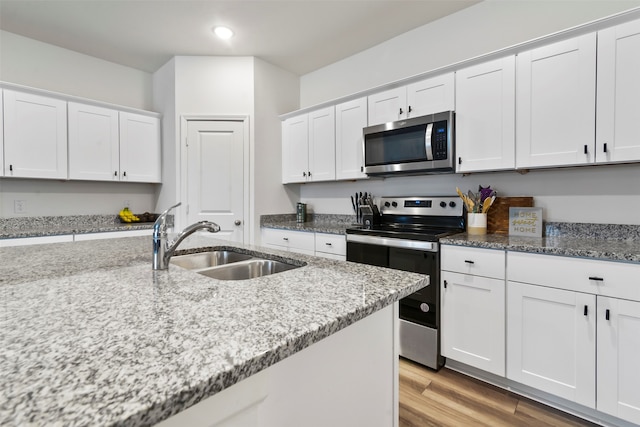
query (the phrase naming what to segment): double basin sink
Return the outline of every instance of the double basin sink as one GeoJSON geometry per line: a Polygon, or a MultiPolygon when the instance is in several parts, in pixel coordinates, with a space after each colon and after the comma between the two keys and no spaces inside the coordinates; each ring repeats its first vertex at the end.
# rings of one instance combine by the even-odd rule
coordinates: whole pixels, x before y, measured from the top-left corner
{"type": "Polygon", "coordinates": [[[215,250],[213,251],[201,252],[190,254],[173,256],[170,261],[171,264],[190,270],[209,277],[221,280],[245,280],[260,277],[298,268],[298,265],[291,264],[280,261],[263,258],[244,253],[236,252],[229,250],[215,250]]]}

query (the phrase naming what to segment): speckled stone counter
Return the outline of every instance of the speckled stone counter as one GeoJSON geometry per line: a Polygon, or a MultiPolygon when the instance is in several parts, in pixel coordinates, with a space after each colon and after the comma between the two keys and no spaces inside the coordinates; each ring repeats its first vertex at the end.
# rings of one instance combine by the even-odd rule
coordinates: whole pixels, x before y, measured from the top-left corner
{"type": "Polygon", "coordinates": [[[625,225],[580,224],[560,223],[546,223],[545,238],[511,236],[498,234],[491,234],[483,236],[469,235],[465,233],[448,237],[440,240],[440,244],[458,245],[494,249],[566,256],[591,258],[614,261],[640,262],[640,226],[625,225]]]}
{"type": "Polygon", "coordinates": [[[356,221],[356,215],[307,214],[307,221],[302,223],[296,222],[296,214],[283,214],[281,215],[262,215],[260,219],[260,226],[264,228],[284,229],[289,230],[324,233],[345,235],[345,228],[352,226],[356,221]]]}
{"type": "MultiPolygon", "coordinates": [[[[0,426],[44,425],[152,425],[272,365],[388,305],[428,284],[427,276],[365,265],[324,259],[250,246],[232,244],[239,250],[306,265],[286,272],[244,281],[219,281],[173,266],[167,271],[154,272],[151,268],[151,240],[149,236],[41,245],[0,249],[0,426]]],[[[229,243],[192,235],[181,248],[228,247],[229,243]]]]}
{"type": "Polygon", "coordinates": [[[53,236],[59,235],[80,234],[120,231],[143,230],[153,228],[153,223],[149,222],[145,223],[131,223],[127,224],[119,222],[115,215],[79,215],[77,216],[50,216],[26,217],[0,218],[0,239],[53,236]]]}

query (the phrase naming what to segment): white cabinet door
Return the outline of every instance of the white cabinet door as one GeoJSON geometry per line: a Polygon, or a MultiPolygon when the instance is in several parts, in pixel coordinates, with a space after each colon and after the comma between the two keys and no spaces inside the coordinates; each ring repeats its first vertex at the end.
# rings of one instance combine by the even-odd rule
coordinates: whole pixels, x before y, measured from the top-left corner
{"type": "Polygon", "coordinates": [[[368,125],[371,126],[385,123],[407,118],[407,88],[405,86],[397,88],[391,89],[368,96],[368,125]]]}
{"type": "Polygon", "coordinates": [[[415,117],[447,111],[451,111],[455,110],[455,97],[454,74],[453,72],[409,84],[407,87],[407,118],[415,117]]]}
{"type": "Polygon", "coordinates": [[[640,161],[640,96],[640,19],[610,28],[598,32],[598,67],[597,100],[596,155],[596,162],[613,162],[640,161]]]}
{"type": "Polygon", "coordinates": [[[280,229],[263,228],[261,233],[262,243],[263,245],[277,249],[301,253],[309,255],[315,255],[315,233],[311,232],[296,231],[280,229]]]}
{"type": "Polygon", "coordinates": [[[595,409],[596,379],[596,299],[595,295],[519,283],[509,281],[507,287],[507,378],[578,403],[595,409]]]}
{"type": "Polygon", "coordinates": [[[336,131],[336,179],[363,179],[368,177],[363,171],[363,130],[367,125],[367,98],[364,97],[336,105],[335,109],[336,131]]]}
{"type": "Polygon", "coordinates": [[[441,344],[442,354],[446,357],[501,376],[505,376],[505,281],[470,275],[443,271],[441,279],[442,283],[441,288],[441,344]]]}
{"type": "Polygon", "coordinates": [[[67,179],[67,103],[61,100],[42,96],[8,90],[4,90],[3,98],[4,106],[4,152],[5,176],[17,177],[67,179]]]}
{"type": "Polygon", "coordinates": [[[598,365],[597,402],[597,410],[640,425],[640,394],[638,388],[640,384],[640,302],[598,296],[598,311],[597,332],[598,340],[597,361],[598,365]]]}
{"type": "Polygon", "coordinates": [[[159,118],[125,112],[119,112],[120,154],[120,180],[132,182],[147,182],[154,183],[161,182],[161,156],[160,123],[159,118]]]}
{"type": "Polygon", "coordinates": [[[458,158],[457,172],[513,169],[515,165],[515,56],[509,56],[456,71],[456,154],[458,158]]]}
{"type": "Polygon", "coordinates": [[[81,104],[69,101],[68,109],[69,179],[111,181],[118,181],[120,173],[119,158],[119,150],[118,111],[110,109],[81,104]]]}
{"type": "Polygon", "coordinates": [[[336,176],[335,159],[335,108],[332,106],[308,113],[309,139],[309,160],[308,181],[334,181],[336,176]]]}
{"type": "Polygon", "coordinates": [[[516,167],[520,168],[573,165],[592,163],[594,159],[595,135],[596,35],[593,33],[517,54],[516,115],[516,167]]]}
{"type": "Polygon", "coordinates": [[[282,124],[282,170],[283,174],[282,179],[282,183],[299,183],[307,181],[307,173],[309,168],[308,159],[309,154],[308,151],[308,114],[301,114],[301,115],[286,119],[282,124]]]}
{"type": "Polygon", "coordinates": [[[4,125],[3,104],[3,92],[4,91],[0,90],[0,176],[4,176],[4,125]]]}

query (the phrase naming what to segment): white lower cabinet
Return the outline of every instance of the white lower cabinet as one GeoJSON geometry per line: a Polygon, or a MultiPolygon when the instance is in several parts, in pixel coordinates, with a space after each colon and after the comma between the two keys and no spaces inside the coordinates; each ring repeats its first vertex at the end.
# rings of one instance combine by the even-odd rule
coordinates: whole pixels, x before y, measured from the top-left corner
{"type": "Polygon", "coordinates": [[[449,246],[442,245],[441,302],[441,351],[443,356],[497,375],[505,376],[505,251],[449,246]]]}
{"type": "Polygon", "coordinates": [[[261,233],[262,235],[262,244],[267,247],[310,255],[315,255],[315,234],[312,232],[307,232],[278,229],[263,228],[261,233]]]}
{"type": "Polygon", "coordinates": [[[315,255],[326,258],[346,261],[346,239],[344,235],[340,235],[325,233],[315,233],[315,255]]]}
{"type": "Polygon", "coordinates": [[[595,408],[596,367],[595,363],[596,333],[596,296],[588,294],[508,281],[507,292],[507,378],[578,403],[591,408],[595,408]]]}
{"type": "Polygon", "coordinates": [[[638,388],[640,384],[640,302],[598,296],[598,302],[597,337],[598,341],[597,352],[597,410],[640,425],[640,393],[638,388]]]}

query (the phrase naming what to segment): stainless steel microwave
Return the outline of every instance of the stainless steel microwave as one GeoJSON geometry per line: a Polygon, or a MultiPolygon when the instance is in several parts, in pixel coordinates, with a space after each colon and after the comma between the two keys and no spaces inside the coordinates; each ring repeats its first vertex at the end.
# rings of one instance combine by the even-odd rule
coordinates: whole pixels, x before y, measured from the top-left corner
{"type": "Polygon", "coordinates": [[[364,172],[370,175],[451,173],[455,171],[454,154],[454,111],[438,113],[363,128],[364,143],[364,172]]]}

